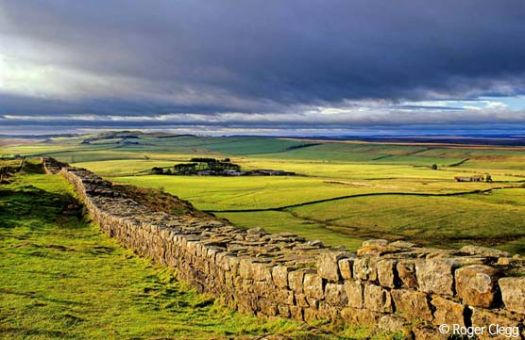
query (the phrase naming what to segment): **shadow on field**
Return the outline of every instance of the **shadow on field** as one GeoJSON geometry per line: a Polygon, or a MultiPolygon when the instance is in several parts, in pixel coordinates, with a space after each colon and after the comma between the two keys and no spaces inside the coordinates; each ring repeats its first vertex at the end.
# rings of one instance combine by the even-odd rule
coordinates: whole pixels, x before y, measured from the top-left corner
{"type": "Polygon", "coordinates": [[[67,333],[59,331],[48,330],[38,329],[33,329],[18,327],[14,327],[10,328],[3,328],[2,331],[6,337],[10,335],[16,336],[35,337],[58,338],[62,338],[67,336],[67,333]]]}
{"type": "Polygon", "coordinates": [[[16,291],[12,289],[8,289],[0,288],[0,293],[3,295],[11,295],[22,296],[30,299],[34,299],[39,301],[40,306],[47,305],[41,302],[44,301],[50,303],[54,303],[62,305],[73,306],[86,306],[90,303],[76,301],[69,299],[62,299],[50,297],[41,292],[40,293],[32,291],[24,292],[26,291],[16,291]]]}
{"type": "Polygon", "coordinates": [[[81,223],[82,211],[80,206],[76,200],[71,196],[66,194],[60,194],[46,191],[31,185],[27,185],[16,189],[0,189],[0,228],[12,228],[23,225],[33,231],[37,230],[46,224],[57,223],[62,227],[71,228],[86,227],[87,223],[81,223]]]}

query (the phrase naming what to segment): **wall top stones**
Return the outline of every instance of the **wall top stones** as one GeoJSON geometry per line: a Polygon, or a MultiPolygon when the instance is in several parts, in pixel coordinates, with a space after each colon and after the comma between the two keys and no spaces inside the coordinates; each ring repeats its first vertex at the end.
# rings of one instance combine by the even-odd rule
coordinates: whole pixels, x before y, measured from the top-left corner
{"type": "Polygon", "coordinates": [[[320,319],[357,324],[373,324],[391,331],[402,331],[417,338],[437,338],[441,336],[435,327],[443,323],[488,326],[487,322],[499,322],[523,329],[525,316],[525,259],[498,250],[473,246],[452,250],[423,247],[404,241],[366,240],[356,253],[325,247],[320,241],[310,241],[290,233],[271,234],[257,228],[247,230],[234,227],[226,221],[196,211],[192,208],[177,215],[152,210],[129,192],[125,192],[88,170],[74,168],[46,157],[43,163],[47,173],[61,173],[75,188],[93,220],[99,224],[102,230],[142,256],[146,256],[175,269],[179,277],[201,290],[220,295],[233,308],[263,316],[280,316],[309,322],[320,319]]]}

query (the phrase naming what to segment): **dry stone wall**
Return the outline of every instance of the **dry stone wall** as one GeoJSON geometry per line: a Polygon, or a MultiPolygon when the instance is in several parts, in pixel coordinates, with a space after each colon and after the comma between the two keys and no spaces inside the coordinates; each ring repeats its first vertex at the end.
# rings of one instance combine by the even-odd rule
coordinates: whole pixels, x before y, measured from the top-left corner
{"type": "Polygon", "coordinates": [[[525,276],[518,276],[523,273],[524,259],[497,250],[470,246],[457,250],[445,250],[421,247],[402,241],[366,240],[356,254],[323,246],[320,241],[308,241],[291,233],[269,234],[260,229],[239,229],[222,220],[198,217],[189,214],[175,215],[152,211],[118,190],[109,182],[84,169],[73,168],[50,159],[44,159],[44,166],[49,173],[61,173],[75,188],[93,220],[97,222],[102,230],[139,255],[151,258],[174,269],[180,279],[188,282],[201,291],[220,296],[232,307],[240,311],[268,317],[277,316],[309,322],[320,320],[375,326],[392,331],[402,330],[408,335],[423,339],[447,338],[437,331],[441,324],[486,327],[492,324],[517,327],[523,332],[525,313],[525,276]]]}

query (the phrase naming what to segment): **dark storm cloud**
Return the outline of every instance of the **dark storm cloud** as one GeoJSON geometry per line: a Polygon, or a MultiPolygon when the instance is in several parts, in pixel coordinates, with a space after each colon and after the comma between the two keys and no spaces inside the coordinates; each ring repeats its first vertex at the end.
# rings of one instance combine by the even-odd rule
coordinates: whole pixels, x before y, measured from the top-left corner
{"type": "Polygon", "coordinates": [[[394,101],[446,98],[474,98],[480,95],[513,95],[525,93],[525,4],[524,0],[485,1],[421,1],[417,0],[383,1],[368,0],[278,1],[122,1],[31,1],[3,1],[0,5],[0,56],[5,53],[11,64],[22,61],[37,73],[43,67],[53,67],[48,76],[32,82],[32,77],[11,77],[10,86],[0,87],[0,114],[23,114],[27,115],[89,113],[132,115],[183,112],[215,113],[226,112],[288,113],[307,106],[339,106],[343,101],[377,100],[394,101]]]}

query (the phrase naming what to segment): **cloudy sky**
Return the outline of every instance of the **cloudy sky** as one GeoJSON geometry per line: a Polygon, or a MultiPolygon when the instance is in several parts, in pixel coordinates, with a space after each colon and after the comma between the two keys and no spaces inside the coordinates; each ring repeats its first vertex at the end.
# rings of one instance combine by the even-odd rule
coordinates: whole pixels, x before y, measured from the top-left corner
{"type": "Polygon", "coordinates": [[[97,128],[123,128],[178,129],[188,131],[217,131],[237,133],[276,132],[283,134],[346,131],[479,131],[525,131],[525,2],[521,0],[446,0],[436,1],[402,0],[392,1],[356,0],[225,0],[213,1],[185,0],[93,0],[87,1],[59,0],[0,0],[0,133],[67,131],[97,128]]]}

